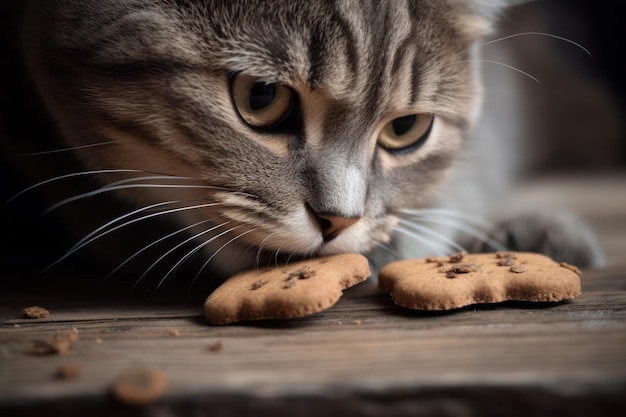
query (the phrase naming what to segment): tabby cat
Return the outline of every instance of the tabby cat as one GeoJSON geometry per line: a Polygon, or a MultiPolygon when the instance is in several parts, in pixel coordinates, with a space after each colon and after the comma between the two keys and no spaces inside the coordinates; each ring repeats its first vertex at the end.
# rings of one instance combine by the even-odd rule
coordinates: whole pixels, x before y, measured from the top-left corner
{"type": "MultiPolygon", "coordinates": [[[[68,187],[69,195],[57,195],[47,211],[62,212],[97,197],[100,211],[117,199],[127,209],[96,225],[56,263],[67,262],[96,243],[106,241],[114,247],[101,253],[118,273],[144,255],[140,278],[163,266],[153,288],[170,281],[184,265],[195,262],[193,281],[223,278],[243,269],[307,257],[347,252],[366,253],[376,267],[394,258],[442,254],[460,250],[508,249],[542,251],[582,267],[600,260],[591,238],[568,217],[546,212],[528,212],[519,218],[503,212],[489,224],[475,216],[478,209],[497,202],[470,173],[480,139],[470,135],[479,114],[481,91],[476,64],[480,43],[508,1],[492,0],[31,0],[25,17],[24,44],[26,60],[36,86],[63,137],[85,168],[63,173],[31,186],[16,198],[47,186],[96,177],[88,191],[68,187]],[[153,236],[137,236],[140,245],[124,253],[114,246],[124,244],[116,233],[139,223],[150,223],[153,236]]],[[[69,226],[91,216],[91,210],[69,216],[69,226]]],[[[479,163],[478,172],[496,168],[479,163]]]]}

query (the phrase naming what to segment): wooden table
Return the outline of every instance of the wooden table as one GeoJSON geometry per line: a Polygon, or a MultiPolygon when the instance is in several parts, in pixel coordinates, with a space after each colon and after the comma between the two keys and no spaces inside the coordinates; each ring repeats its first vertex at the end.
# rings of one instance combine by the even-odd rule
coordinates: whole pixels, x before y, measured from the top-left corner
{"type": "MultiPolygon", "coordinates": [[[[394,306],[388,296],[366,282],[348,291],[334,308],[306,319],[212,327],[205,323],[199,303],[167,299],[140,302],[108,298],[77,298],[64,295],[0,294],[0,416],[66,415],[71,416],[282,416],[355,415],[359,416],[536,415],[626,415],[626,259],[620,258],[625,242],[607,232],[609,267],[583,272],[583,294],[573,301],[551,305],[504,304],[444,313],[409,312],[394,306]],[[169,386],[160,401],[141,409],[119,404],[110,395],[111,384],[124,370],[142,366],[163,370],[169,386]],[[26,353],[34,340],[76,328],[80,336],[70,352],[63,355],[37,356],[26,353]],[[31,320],[21,318],[21,308],[38,303],[51,311],[50,318],[31,320]],[[83,372],[80,378],[65,380],[54,377],[59,366],[77,364],[83,372]]],[[[605,209],[614,212],[612,232],[626,226],[626,206],[599,205],[597,216],[589,216],[592,223],[606,221],[605,209]]],[[[534,187],[535,196],[541,194],[541,188],[534,187]]],[[[625,189],[617,182],[617,191],[625,189]]]]}

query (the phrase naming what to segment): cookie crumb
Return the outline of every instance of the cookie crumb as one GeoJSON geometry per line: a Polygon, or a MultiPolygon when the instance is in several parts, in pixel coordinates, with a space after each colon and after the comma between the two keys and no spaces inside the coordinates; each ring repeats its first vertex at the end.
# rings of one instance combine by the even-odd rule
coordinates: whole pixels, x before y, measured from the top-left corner
{"type": "Polygon", "coordinates": [[[256,290],[262,287],[267,284],[267,280],[266,280],[262,278],[262,279],[259,280],[254,282],[251,287],[251,290],[256,290]]]}
{"type": "Polygon", "coordinates": [[[23,314],[24,318],[35,319],[43,318],[47,318],[49,315],[49,311],[46,309],[42,307],[36,306],[32,306],[23,309],[23,314]]]}
{"type": "Polygon", "coordinates": [[[574,272],[578,275],[580,276],[582,274],[581,270],[577,267],[573,265],[569,264],[565,262],[560,262],[559,265],[564,268],[568,269],[574,272]]]}
{"type": "Polygon", "coordinates": [[[352,324],[356,325],[360,325],[362,324],[362,320],[358,319],[356,319],[352,321],[352,324]]]}
{"type": "Polygon", "coordinates": [[[148,368],[139,368],[126,371],[117,378],[113,384],[111,390],[114,397],[119,401],[126,404],[136,406],[149,404],[154,402],[161,398],[167,387],[167,380],[165,375],[161,370],[148,368]]]}
{"type": "Polygon", "coordinates": [[[449,261],[451,263],[457,263],[459,262],[465,257],[466,253],[464,252],[458,252],[451,255],[450,254],[449,261]]]}
{"type": "Polygon", "coordinates": [[[174,337],[179,337],[180,335],[180,333],[178,329],[176,328],[170,328],[165,331],[171,336],[174,337]]]}
{"type": "Polygon", "coordinates": [[[219,352],[223,350],[223,344],[221,341],[217,341],[213,343],[208,347],[208,349],[209,351],[214,352],[219,352]]]}
{"type": "Polygon", "coordinates": [[[60,365],[55,374],[56,378],[66,380],[71,380],[76,379],[82,376],[83,372],[82,366],[74,364],[68,364],[64,365],[60,365]]]}
{"type": "Polygon", "coordinates": [[[32,340],[31,348],[26,352],[30,354],[40,356],[56,354],[64,354],[70,351],[74,343],[78,342],[78,330],[74,327],[71,331],[60,333],[53,336],[47,339],[42,339],[32,340]]]}
{"type": "Polygon", "coordinates": [[[513,265],[515,266],[511,266],[510,271],[515,273],[519,274],[523,273],[527,271],[527,269],[525,266],[521,265],[513,265]]]}

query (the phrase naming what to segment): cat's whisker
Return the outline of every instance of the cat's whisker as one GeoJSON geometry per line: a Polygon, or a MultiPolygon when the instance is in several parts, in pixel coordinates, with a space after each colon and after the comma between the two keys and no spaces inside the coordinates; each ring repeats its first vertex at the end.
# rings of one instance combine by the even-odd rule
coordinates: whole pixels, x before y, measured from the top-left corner
{"type": "Polygon", "coordinates": [[[416,224],[416,223],[400,218],[398,222],[402,224],[410,230],[411,229],[420,232],[425,233],[443,242],[450,247],[457,251],[465,251],[467,250],[456,242],[446,236],[431,229],[425,226],[416,224]]]}
{"type": "Polygon", "coordinates": [[[46,215],[55,210],[67,204],[83,199],[92,197],[104,193],[127,189],[150,188],[175,189],[205,189],[231,192],[235,194],[244,195],[250,197],[256,197],[247,193],[229,190],[222,187],[206,185],[186,185],[164,184],[127,184],[111,187],[105,187],[65,199],[51,206],[42,213],[42,215],[46,215]]]}
{"type": "Polygon", "coordinates": [[[11,158],[12,160],[21,158],[53,154],[67,152],[75,151],[77,150],[96,147],[108,145],[118,143],[115,141],[107,141],[105,142],[95,143],[77,146],[50,150],[44,151],[35,152],[21,153],[11,158]]]}
{"type": "Polygon", "coordinates": [[[156,175],[152,176],[145,176],[125,179],[121,180],[108,184],[102,188],[114,187],[120,185],[127,184],[140,181],[165,180],[184,180],[197,181],[201,181],[201,179],[192,177],[177,176],[163,175],[156,175]]]}
{"type": "Polygon", "coordinates": [[[26,188],[13,196],[6,201],[8,204],[22,195],[32,190],[47,184],[70,178],[92,175],[112,173],[142,173],[145,171],[130,169],[104,169],[100,170],[94,170],[77,172],[58,176],[40,182],[26,188]]]}
{"type": "Polygon", "coordinates": [[[193,224],[180,229],[166,235],[160,238],[145,246],[127,258],[111,272],[98,284],[101,285],[107,280],[111,277],[133,259],[148,250],[152,247],[176,235],[184,232],[188,230],[206,223],[211,221],[211,219],[207,219],[193,224]]]}
{"type": "MultiPolygon", "coordinates": [[[[296,254],[295,252],[291,252],[287,258],[285,262],[285,265],[288,265],[291,260],[293,256],[297,255],[296,254]]],[[[308,250],[304,253],[303,259],[306,259],[306,255],[308,254],[308,250]]]]}
{"type": "Polygon", "coordinates": [[[383,243],[377,246],[385,250],[391,254],[394,258],[399,259],[401,256],[392,246],[387,243],[383,243]]]}
{"type": "Polygon", "coordinates": [[[439,216],[444,216],[461,219],[465,221],[470,222],[484,228],[490,229],[494,227],[493,223],[482,217],[474,215],[461,211],[448,208],[428,208],[426,209],[401,209],[397,211],[402,214],[414,216],[430,215],[439,216]]]}
{"type": "Polygon", "coordinates": [[[278,267],[279,263],[278,259],[280,251],[282,248],[283,247],[279,247],[276,251],[274,257],[274,263],[276,267],[277,265],[278,267]]]}
{"type": "Polygon", "coordinates": [[[263,249],[266,243],[273,235],[277,234],[278,233],[274,232],[266,236],[261,243],[258,248],[255,262],[255,266],[258,270],[260,264],[260,260],[263,249]]]}
{"type": "Polygon", "coordinates": [[[466,224],[454,219],[444,219],[434,215],[414,216],[417,220],[449,227],[460,231],[468,235],[473,237],[479,241],[487,244],[494,250],[506,250],[506,246],[502,243],[492,238],[486,233],[470,225],[466,224]]]}
{"type": "MultiPolygon", "coordinates": [[[[253,228],[243,232],[232,238],[215,251],[201,267],[190,284],[190,288],[192,287],[202,272],[216,255],[223,249],[228,245],[239,239],[244,236],[259,229],[260,228],[253,228]]],[[[239,227],[241,226],[236,226],[239,227]]],[[[158,285],[157,288],[158,290],[158,285]]]]}
{"type": "MultiPolygon", "coordinates": [[[[216,229],[224,226],[230,223],[230,221],[226,221],[218,225],[213,226],[190,237],[186,239],[182,242],[178,244],[171,248],[163,254],[154,262],[153,262],[139,278],[131,288],[131,293],[139,284],[149,273],[153,269],[164,259],[172,253],[189,242],[199,237],[211,232],[216,229]]],[[[213,237],[207,241],[203,242],[202,246],[200,246],[200,249],[215,239],[231,230],[232,230],[240,226],[234,226],[236,227],[227,230],[213,237]]],[[[163,281],[166,278],[164,277],[159,284],[160,286],[163,281]]]]}
{"type": "Polygon", "coordinates": [[[176,203],[181,203],[181,201],[169,201],[151,205],[135,210],[132,212],[117,218],[100,227],[86,236],[78,242],[56,261],[42,271],[46,272],[63,261],[76,252],[95,241],[115,231],[141,221],[156,217],[184,211],[216,206],[222,203],[207,203],[190,206],[185,206],[153,213],[130,220],[111,228],[108,228],[120,220],[145,210],[164,205],[176,203]]]}
{"type": "Polygon", "coordinates": [[[445,68],[451,66],[466,63],[481,62],[495,64],[502,66],[517,72],[526,76],[541,85],[541,81],[536,77],[514,66],[497,61],[484,59],[474,59],[472,60],[467,60],[457,61],[448,65],[443,66],[440,68],[445,68]]]}
{"type": "Polygon", "coordinates": [[[521,32],[505,36],[495,39],[483,42],[478,44],[479,47],[487,46],[488,45],[518,37],[527,36],[540,36],[553,38],[561,41],[569,43],[577,47],[583,51],[591,58],[593,57],[590,51],[579,43],[568,38],[561,36],[549,33],[541,32],[521,32]]]}
{"type": "Polygon", "coordinates": [[[439,242],[435,242],[425,237],[398,224],[393,229],[409,237],[414,240],[423,244],[431,250],[438,256],[444,256],[450,253],[451,251],[449,247],[439,242]]]}
{"type": "MultiPolygon", "coordinates": [[[[175,271],[187,260],[200,251],[206,246],[213,241],[222,236],[228,233],[241,227],[243,227],[240,225],[231,228],[214,236],[198,245],[178,260],[168,271],[164,276],[159,282],[153,291],[153,295],[160,287],[171,275],[175,274],[175,271]]],[[[192,286],[195,281],[195,277],[194,279],[190,287],[192,286]]]]}
{"type": "Polygon", "coordinates": [[[541,84],[541,81],[536,77],[532,75],[527,72],[520,69],[511,65],[502,62],[491,60],[481,59],[476,61],[481,62],[495,64],[505,67],[522,74],[528,77],[533,80],[539,84],[541,84]]]}

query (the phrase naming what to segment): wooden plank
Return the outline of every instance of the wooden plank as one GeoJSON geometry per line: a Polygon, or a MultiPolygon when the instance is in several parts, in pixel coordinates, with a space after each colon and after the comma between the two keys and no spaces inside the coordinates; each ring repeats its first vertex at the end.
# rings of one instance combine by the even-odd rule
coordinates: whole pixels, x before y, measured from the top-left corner
{"type": "Polygon", "coordinates": [[[306,319],[215,327],[205,324],[198,303],[149,304],[115,303],[111,300],[90,300],[88,309],[83,299],[75,309],[71,300],[50,299],[51,317],[41,320],[19,319],[19,307],[28,305],[28,298],[13,297],[2,303],[0,337],[0,407],[25,410],[43,400],[58,404],[68,400],[88,399],[90,405],[106,403],[111,382],[124,370],[136,366],[155,367],[164,370],[170,383],[164,401],[173,404],[183,398],[227,398],[241,396],[260,399],[334,398],[338,393],[353,400],[365,395],[383,395],[388,392],[443,392],[460,388],[479,389],[487,397],[504,389],[516,394],[537,392],[562,398],[598,393],[593,398],[608,398],[610,404],[626,407],[625,402],[616,400],[626,392],[626,284],[622,267],[585,273],[583,295],[574,301],[550,306],[531,306],[520,304],[465,309],[450,313],[422,313],[403,310],[392,305],[387,296],[371,285],[364,284],[352,290],[331,310],[306,319]],[[32,340],[73,328],[79,329],[80,339],[73,351],[65,355],[40,357],[25,354],[32,340]],[[84,368],[83,377],[73,381],[61,381],[53,378],[57,368],[64,364],[78,364],[84,368]],[[224,348],[214,353],[210,348],[218,340],[224,348]],[[181,335],[175,338],[167,332],[175,327],[181,335]]]}
{"type": "Polygon", "coordinates": [[[201,299],[132,299],[100,294],[66,294],[41,290],[0,294],[0,416],[68,415],[73,416],[193,415],[198,416],[315,416],[328,414],[366,416],[465,415],[626,415],[626,260],[624,256],[626,224],[625,176],[618,175],[594,180],[555,178],[527,185],[522,200],[549,202],[575,210],[599,230],[601,242],[609,255],[609,268],[583,272],[583,295],[571,302],[549,305],[508,304],[465,309],[447,313],[418,313],[393,306],[388,296],[367,283],[350,290],[334,308],[306,319],[272,322],[268,321],[219,327],[209,326],[202,317],[201,299]],[[163,369],[170,383],[163,399],[145,410],[124,407],[110,399],[110,386],[120,373],[137,365],[163,369]],[[42,357],[26,354],[33,340],[77,328],[81,337],[70,353],[42,357]],[[48,319],[30,320],[21,318],[21,309],[38,303],[52,311],[48,319]],[[83,376],[75,380],[59,380],[54,376],[59,366],[67,364],[82,365],[83,376]],[[181,335],[175,338],[167,330],[175,327],[181,335]],[[210,348],[218,341],[223,347],[217,352],[210,348]]]}

